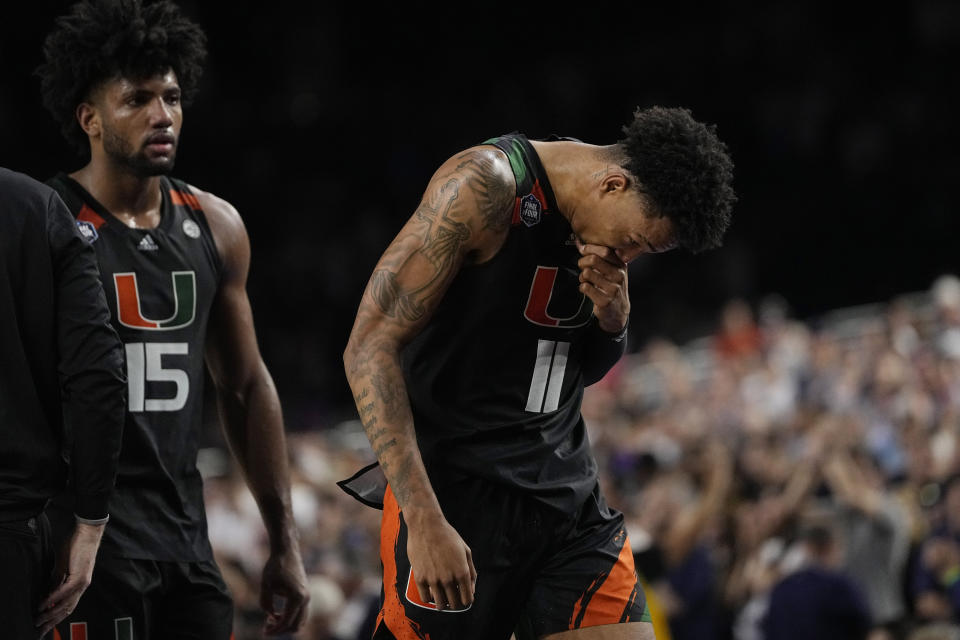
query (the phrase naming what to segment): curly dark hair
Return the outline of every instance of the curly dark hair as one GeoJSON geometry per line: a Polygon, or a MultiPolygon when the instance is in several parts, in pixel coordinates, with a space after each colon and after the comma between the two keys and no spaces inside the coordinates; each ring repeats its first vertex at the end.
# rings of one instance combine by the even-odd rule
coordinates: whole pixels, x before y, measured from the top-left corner
{"type": "Polygon", "coordinates": [[[162,0],[145,5],[139,0],[84,0],[74,5],[69,13],[57,19],[55,28],[46,38],[43,49],[45,60],[35,71],[40,78],[43,104],[53,116],[67,140],[81,151],[88,151],[88,139],[76,120],[75,111],[78,105],[90,97],[90,93],[105,81],[118,77],[141,79],[171,70],[176,74],[181,90],[181,102],[188,104],[198,85],[206,52],[206,38],[200,27],[184,16],[176,5],[167,0],[162,0]]]}
{"type": "Polygon", "coordinates": [[[721,245],[723,236],[730,222],[731,210],[736,198],[732,185],[733,163],[726,146],[717,136],[715,126],[696,122],[688,109],[656,107],[637,109],[632,122],[622,128],[627,137],[616,144],[626,155],[624,166],[638,181],[637,187],[649,200],[656,215],[668,217],[672,222],[679,245],[695,253],[721,245]]]}

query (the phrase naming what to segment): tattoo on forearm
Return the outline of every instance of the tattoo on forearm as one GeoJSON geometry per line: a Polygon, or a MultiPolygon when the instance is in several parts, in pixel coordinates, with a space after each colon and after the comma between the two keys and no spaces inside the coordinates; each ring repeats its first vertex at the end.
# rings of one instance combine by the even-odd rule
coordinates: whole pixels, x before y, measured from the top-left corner
{"type": "MultiPolygon", "coordinates": [[[[387,428],[380,428],[374,431],[367,430],[368,440],[372,442],[380,438],[389,431],[387,428]]],[[[374,425],[371,425],[371,429],[374,425]]]]}
{"type": "Polygon", "coordinates": [[[374,408],[374,402],[371,400],[370,402],[364,403],[362,397],[357,403],[358,411],[361,419],[371,414],[374,408]]]}
{"type": "Polygon", "coordinates": [[[384,413],[386,419],[391,420],[395,419],[400,412],[400,403],[401,397],[399,390],[401,387],[400,381],[391,381],[381,374],[374,374],[371,378],[371,383],[382,403],[384,413]]]}
{"type": "Polygon", "coordinates": [[[397,477],[392,471],[394,465],[384,455],[399,444],[395,434],[395,428],[379,425],[378,416],[373,414],[378,409],[384,413],[388,421],[393,418],[399,413],[399,409],[396,405],[400,395],[393,390],[386,376],[375,374],[371,378],[372,392],[370,387],[364,387],[362,391],[354,397],[365,433],[377,458],[390,478],[392,484],[405,484],[405,476],[397,477]]]}
{"type": "Polygon", "coordinates": [[[373,442],[373,438],[371,432],[372,427],[376,425],[377,421],[377,417],[372,415],[375,408],[375,403],[373,399],[368,402],[365,401],[370,396],[369,389],[364,388],[361,393],[357,394],[354,398],[363,427],[369,438],[373,442]]]}
{"type": "Polygon", "coordinates": [[[397,500],[401,505],[408,504],[411,499],[412,492],[408,482],[412,471],[412,462],[408,459],[397,459],[395,465],[390,465],[384,466],[384,472],[390,480],[390,486],[397,500]]]}
{"type": "Polygon", "coordinates": [[[397,445],[397,441],[395,438],[391,438],[391,439],[385,442],[380,443],[374,448],[374,452],[378,459],[381,460],[384,453],[391,448],[397,445]]]}

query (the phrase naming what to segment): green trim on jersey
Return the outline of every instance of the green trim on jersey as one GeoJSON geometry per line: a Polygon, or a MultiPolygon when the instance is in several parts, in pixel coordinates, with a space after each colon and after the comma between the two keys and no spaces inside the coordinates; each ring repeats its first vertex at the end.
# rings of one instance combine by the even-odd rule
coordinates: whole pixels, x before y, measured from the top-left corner
{"type": "Polygon", "coordinates": [[[524,147],[516,138],[509,136],[498,136],[487,140],[482,144],[495,145],[506,153],[517,183],[517,193],[527,194],[532,187],[532,183],[529,178],[524,147]],[[510,144],[508,149],[504,149],[504,143],[510,144]]]}

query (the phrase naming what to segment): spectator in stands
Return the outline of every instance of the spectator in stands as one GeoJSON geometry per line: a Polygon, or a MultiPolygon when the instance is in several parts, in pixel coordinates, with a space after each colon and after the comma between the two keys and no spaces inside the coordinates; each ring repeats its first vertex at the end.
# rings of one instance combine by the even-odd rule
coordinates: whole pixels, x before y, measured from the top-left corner
{"type": "Polygon", "coordinates": [[[766,640],[795,640],[828,639],[861,640],[867,637],[871,624],[871,615],[863,595],[853,581],[838,569],[842,561],[842,548],[833,531],[825,525],[814,525],[802,533],[801,542],[805,565],[779,582],[771,594],[768,613],[763,624],[766,640]]]}
{"type": "Polygon", "coordinates": [[[960,615],[960,475],[954,475],[947,481],[942,503],[938,505],[933,532],[921,546],[920,559],[915,568],[912,585],[917,615],[921,620],[957,620],[960,615]]]}
{"type": "Polygon", "coordinates": [[[833,495],[837,509],[836,523],[841,528],[846,550],[843,567],[865,597],[869,606],[874,627],[882,627],[890,632],[897,632],[901,629],[906,610],[903,594],[903,579],[910,543],[910,525],[908,516],[896,498],[886,490],[884,479],[872,457],[864,448],[857,448],[852,451],[842,450],[833,452],[823,464],[823,476],[833,495]]]}

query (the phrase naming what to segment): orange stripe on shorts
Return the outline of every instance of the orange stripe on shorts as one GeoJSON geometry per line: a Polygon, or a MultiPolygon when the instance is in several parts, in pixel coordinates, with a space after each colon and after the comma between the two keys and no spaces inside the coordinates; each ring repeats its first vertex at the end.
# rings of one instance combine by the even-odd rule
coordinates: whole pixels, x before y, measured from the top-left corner
{"type": "Polygon", "coordinates": [[[388,484],[385,494],[380,539],[380,553],[383,569],[384,602],[377,620],[377,625],[384,623],[397,640],[430,640],[429,635],[419,630],[419,625],[406,617],[400,594],[397,590],[397,573],[396,558],[400,527],[400,510],[393,493],[388,484]]]}
{"type": "Polygon", "coordinates": [[[631,549],[628,541],[624,535],[624,543],[617,559],[609,574],[599,577],[600,586],[596,588],[597,580],[588,588],[575,605],[570,621],[569,629],[582,628],[620,622],[625,611],[637,597],[639,588],[631,549]],[[578,625],[577,622],[586,599],[585,610],[578,625]],[[595,587],[596,591],[589,595],[595,587]]]}

